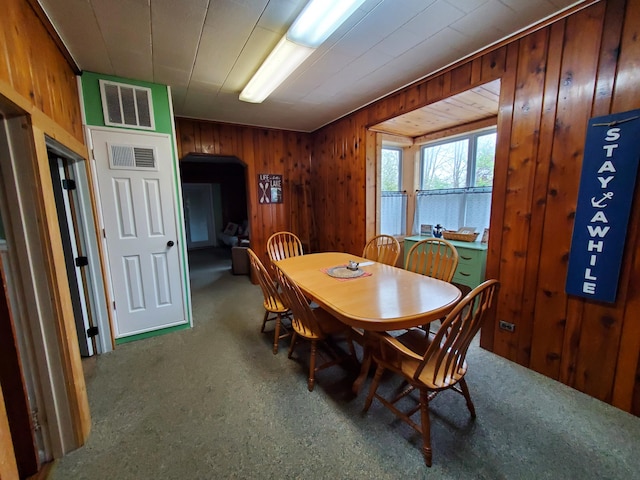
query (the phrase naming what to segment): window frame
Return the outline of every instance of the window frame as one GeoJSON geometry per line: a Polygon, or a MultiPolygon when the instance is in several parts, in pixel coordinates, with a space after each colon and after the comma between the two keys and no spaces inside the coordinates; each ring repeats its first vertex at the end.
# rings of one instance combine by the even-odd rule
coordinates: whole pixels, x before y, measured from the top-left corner
{"type": "MultiPolygon", "coordinates": [[[[435,141],[425,143],[420,146],[418,161],[420,164],[418,169],[419,175],[416,183],[418,187],[416,191],[416,201],[414,205],[413,215],[417,218],[418,212],[418,196],[423,195],[432,195],[463,194],[458,217],[459,226],[465,226],[465,220],[469,214],[468,205],[468,194],[488,193],[491,194],[493,189],[493,177],[491,186],[476,186],[476,175],[478,144],[478,139],[485,136],[495,134],[494,153],[494,172],[495,170],[495,158],[498,140],[497,135],[497,126],[492,126],[466,132],[463,134],[447,136],[435,141]],[[425,149],[453,143],[461,141],[462,140],[467,140],[466,186],[462,187],[437,188],[423,189],[425,162],[425,149]]],[[[413,225],[411,231],[415,233],[417,230],[417,225],[413,225]]]]}
{"type": "MultiPolygon", "coordinates": [[[[476,187],[475,183],[476,179],[477,151],[478,138],[492,133],[497,135],[497,125],[492,127],[480,129],[469,132],[463,134],[445,137],[438,140],[420,145],[418,186],[417,191],[429,191],[446,190],[449,188],[441,189],[427,189],[423,188],[424,172],[425,165],[424,156],[425,149],[456,142],[464,139],[468,140],[467,159],[466,186],[461,188],[469,189],[472,188],[493,188],[491,187],[476,187]]],[[[494,158],[494,169],[495,167],[495,156],[494,158]]],[[[497,144],[497,136],[496,138],[496,146],[497,144]]]]}

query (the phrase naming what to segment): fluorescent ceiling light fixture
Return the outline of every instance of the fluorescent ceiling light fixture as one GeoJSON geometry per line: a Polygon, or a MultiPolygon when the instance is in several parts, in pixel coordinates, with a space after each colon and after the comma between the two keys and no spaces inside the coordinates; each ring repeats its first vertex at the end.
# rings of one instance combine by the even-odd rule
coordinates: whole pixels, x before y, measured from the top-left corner
{"type": "Polygon", "coordinates": [[[320,45],[350,16],[360,7],[365,0],[311,0],[296,19],[286,35],[288,39],[294,42],[311,47],[316,48],[320,45]]]}
{"type": "Polygon", "coordinates": [[[320,45],[366,0],[311,0],[306,6],[285,35],[241,92],[239,100],[252,103],[261,103],[320,45]]]}
{"type": "Polygon", "coordinates": [[[253,103],[260,103],[274,91],[315,49],[296,44],[287,40],[284,35],[277,45],[242,91],[239,98],[242,101],[253,103]]]}

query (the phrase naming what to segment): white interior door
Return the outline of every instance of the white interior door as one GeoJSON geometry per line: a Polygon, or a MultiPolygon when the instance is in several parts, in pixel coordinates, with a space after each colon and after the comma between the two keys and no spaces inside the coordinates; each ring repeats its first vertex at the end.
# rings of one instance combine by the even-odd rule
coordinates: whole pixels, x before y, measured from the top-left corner
{"type": "Polygon", "coordinates": [[[176,220],[176,193],[172,172],[172,148],[170,136],[135,132],[90,129],[96,165],[100,202],[104,225],[112,291],[115,302],[115,337],[119,338],[186,323],[187,319],[184,307],[184,279],[180,266],[176,220]]]}

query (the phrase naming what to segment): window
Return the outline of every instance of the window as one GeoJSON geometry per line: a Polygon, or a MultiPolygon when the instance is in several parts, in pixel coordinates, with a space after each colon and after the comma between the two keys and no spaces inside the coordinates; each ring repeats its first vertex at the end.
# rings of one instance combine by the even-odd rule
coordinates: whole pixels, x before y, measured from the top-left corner
{"type": "Polygon", "coordinates": [[[382,147],[380,167],[381,175],[380,183],[381,187],[380,234],[397,235],[403,235],[406,230],[406,214],[407,198],[406,193],[402,191],[402,149],[391,147],[382,147]]]}
{"type": "Polygon", "coordinates": [[[391,147],[382,147],[381,170],[381,191],[401,191],[402,153],[402,149],[391,147]]]}
{"type": "Polygon", "coordinates": [[[475,227],[480,232],[489,227],[491,196],[495,156],[496,132],[495,128],[490,130],[483,130],[453,139],[447,139],[421,147],[420,186],[416,196],[416,207],[413,231],[417,234],[421,224],[442,224],[447,230],[456,230],[463,226],[475,227]]]}

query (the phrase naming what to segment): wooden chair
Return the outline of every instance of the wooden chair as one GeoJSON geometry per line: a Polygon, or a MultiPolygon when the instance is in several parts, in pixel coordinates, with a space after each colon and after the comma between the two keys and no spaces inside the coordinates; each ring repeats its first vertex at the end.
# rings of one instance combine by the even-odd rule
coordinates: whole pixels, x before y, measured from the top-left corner
{"type": "Polygon", "coordinates": [[[261,332],[265,332],[265,326],[268,321],[275,321],[274,337],[273,344],[273,354],[277,354],[278,350],[278,344],[280,339],[290,336],[288,330],[283,334],[280,333],[283,326],[282,322],[284,318],[292,316],[289,308],[277,286],[255,252],[249,248],[247,250],[251,266],[257,278],[263,293],[265,313],[262,324],[261,332]]]}
{"type": "Polygon", "coordinates": [[[270,236],[267,241],[267,252],[271,261],[274,262],[286,258],[303,255],[304,254],[301,241],[294,233],[282,231],[281,232],[277,232],[270,236]]]}
{"type": "Polygon", "coordinates": [[[396,238],[392,236],[383,234],[372,238],[364,247],[362,256],[365,258],[392,266],[396,265],[400,252],[400,245],[396,238]]]}
{"type": "Polygon", "coordinates": [[[438,238],[428,238],[415,243],[410,249],[406,258],[405,269],[441,280],[451,282],[458,264],[458,253],[455,247],[451,243],[446,240],[438,238]]]}
{"type": "Polygon", "coordinates": [[[315,383],[315,373],[320,370],[337,364],[349,358],[357,359],[351,335],[351,328],[347,325],[342,323],[329,313],[321,308],[312,309],[307,299],[295,282],[288,277],[282,270],[275,266],[278,280],[292,312],[292,319],[291,324],[293,332],[288,355],[291,359],[298,337],[305,338],[311,342],[311,348],[309,362],[308,390],[313,391],[315,383]],[[350,356],[339,355],[326,340],[331,336],[341,334],[345,336],[349,347],[350,356]],[[333,357],[316,367],[316,360],[319,340],[323,342],[333,357]]]}
{"type": "Polygon", "coordinates": [[[481,326],[487,312],[491,307],[499,284],[497,280],[487,280],[464,297],[445,319],[434,336],[421,329],[411,329],[401,336],[393,337],[384,333],[379,335],[380,349],[374,353],[373,359],[377,367],[364,407],[366,413],[374,397],[423,436],[423,453],[426,465],[432,466],[432,453],[430,435],[429,401],[437,394],[447,389],[451,389],[463,395],[472,418],[476,416],[475,411],[464,376],[467,371],[466,355],[469,345],[481,326]],[[388,369],[401,376],[409,384],[408,388],[389,401],[376,392],[383,374],[388,369]],[[408,411],[401,411],[395,404],[400,400],[408,396],[413,390],[419,390],[420,396],[416,406],[408,411]],[[410,418],[420,410],[420,425],[410,418]]]}

